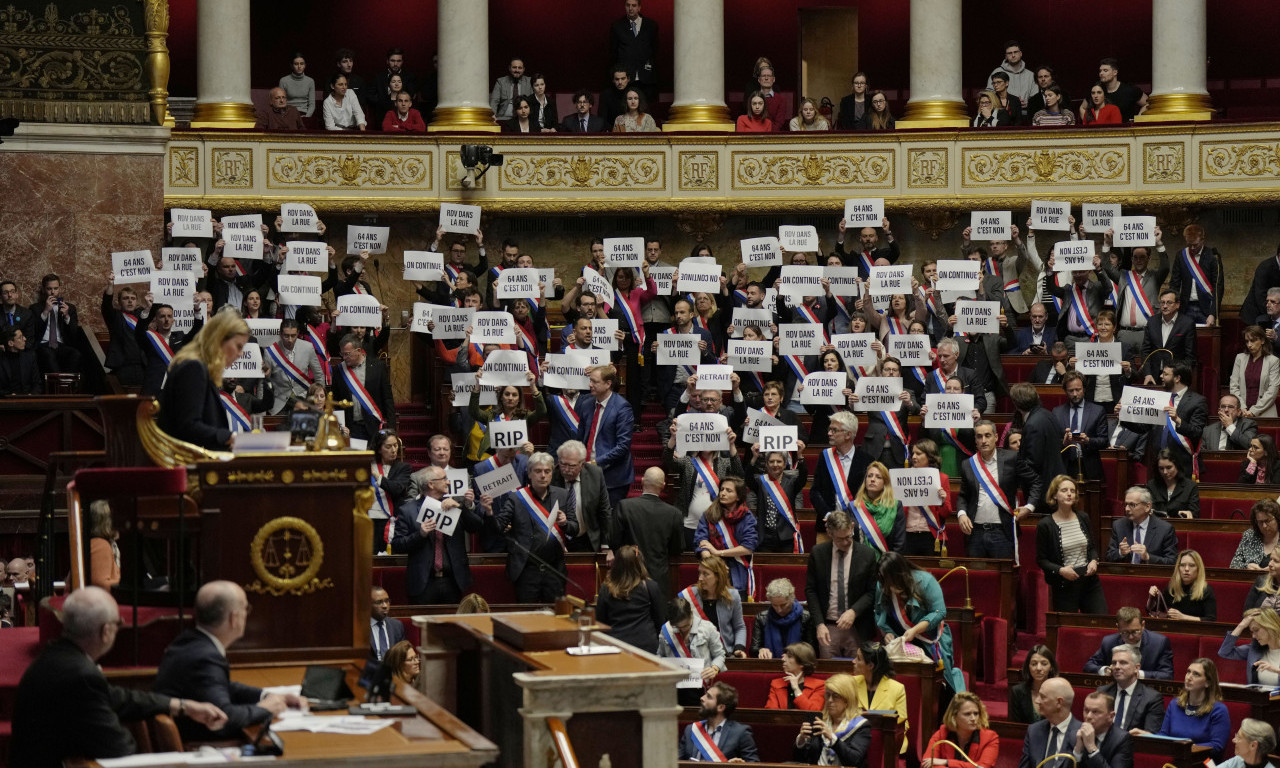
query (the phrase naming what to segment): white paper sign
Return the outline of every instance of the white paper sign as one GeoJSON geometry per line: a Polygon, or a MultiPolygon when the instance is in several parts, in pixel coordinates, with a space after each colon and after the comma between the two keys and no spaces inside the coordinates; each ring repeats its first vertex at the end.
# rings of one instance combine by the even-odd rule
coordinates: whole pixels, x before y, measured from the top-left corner
{"type": "Polygon", "coordinates": [[[676,290],[680,292],[700,292],[717,293],[720,289],[720,280],[722,273],[722,267],[719,263],[711,264],[684,259],[679,266],[676,290]]]}
{"type": "Polygon", "coordinates": [[[640,267],[643,260],[645,243],[643,237],[630,237],[626,238],[604,238],[605,264],[609,267],[640,267]]]}
{"type": "Polygon", "coordinates": [[[733,366],[716,364],[699,364],[695,372],[697,378],[696,385],[697,391],[728,391],[732,389],[731,377],[734,371],[733,366]]]}
{"type": "Polygon", "coordinates": [[[886,337],[887,345],[887,355],[898,359],[902,366],[908,367],[921,366],[929,367],[933,364],[930,359],[931,345],[930,337],[926,334],[890,334],[886,337]]]}
{"type": "Polygon", "coordinates": [[[464,496],[470,481],[469,473],[466,469],[460,468],[446,467],[446,471],[448,486],[448,491],[444,494],[448,497],[457,497],[464,496]]]}
{"type": "Polygon", "coordinates": [[[497,401],[496,392],[492,387],[480,387],[473,372],[450,373],[454,407],[465,408],[469,406],[471,396],[477,389],[481,392],[478,401],[478,405],[495,405],[497,401]]]}
{"type": "Polygon", "coordinates": [[[833,334],[830,339],[831,343],[844,361],[847,367],[852,369],[863,368],[869,369],[875,365],[877,361],[876,354],[870,344],[877,338],[873,332],[857,333],[833,334]]]}
{"type": "Polygon", "coordinates": [[[281,274],[277,279],[277,293],[280,303],[287,305],[302,306],[321,306],[322,277],[307,275],[293,275],[281,274]]]}
{"type": "Polygon", "coordinates": [[[764,411],[748,407],[746,420],[743,429],[743,441],[749,444],[755,444],[759,442],[760,429],[767,426],[781,426],[782,422],[778,419],[769,415],[764,411]]]}
{"type": "Polygon", "coordinates": [[[1061,241],[1054,244],[1054,272],[1083,271],[1092,271],[1095,252],[1094,241],[1089,239],[1072,241],[1061,241]]]}
{"type": "Polygon", "coordinates": [[[260,214],[237,216],[226,216],[222,218],[223,230],[222,238],[225,242],[223,256],[239,259],[252,259],[261,260],[263,256],[263,234],[261,229],[262,223],[260,214]]]}
{"type": "Polygon", "coordinates": [[[477,310],[473,308],[437,308],[432,311],[432,320],[434,324],[433,337],[437,340],[460,340],[466,338],[468,328],[472,327],[477,310]]]}
{"type": "Polygon", "coordinates": [[[447,512],[443,510],[442,503],[431,497],[425,495],[422,500],[417,518],[419,524],[434,520],[437,531],[446,536],[452,536],[457,526],[460,517],[461,509],[457,507],[452,508],[447,512]]]}
{"type": "Polygon", "coordinates": [[[824,277],[828,280],[828,285],[833,296],[848,297],[856,297],[861,295],[861,283],[859,277],[859,268],[855,266],[842,267],[828,266],[823,268],[824,277]]]}
{"type": "Polygon", "coordinates": [[[477,491],[476,495],[477,499],[482,496],[488,495],[495,499],[506,493],[517,490],[521,487],[513,465],[508,463],[497,469],[476,477],[475,481],[477,491]]]}
{"type": "Polygon", "coordinates": [[[1120,216],[1111,223],[1114,229],[1113,238],[1113,244],[1117,247],[1151,247],[1155,245],[1155,238],[1156,216],[1120,216]]]}
{"type": "Polygon", "coordinates": [[[981,262],[966,259],[962,260],[941,260],[937,262],[937,268],[936,289],[944,291],[974,292],[980,289],[981,281],[981,262]]]}
{"type": "Polygon", "coordinates": [[[171,221],[173,224],[171,236],[176,241],[188,238],[214,238],[212,212],[207,210],[175,209],[170,210],[171,221]]]}
{"type": "Polygon", "coordinates": [[[584,281],[583,290],[589,291],[595,295],[599,301],[612,306],[615,302],[614,290],[607,279],[590,267],[583,267],[582,274],[584,281]]]}
{"type": "Polygon", "coordinates": [[[902,377],[886,377],[864,376],[859,378],[855,384],[854,393],[860,397],[855,406],[855,411],[897,411],[902,404],[899,398],[902,391],[902,377]]]}
{"type": "Polygon", "coordinates": [[[794,425],[776,425],[774,426],[762,426],[759,431],[759,446],[761,453],[769,451],[778,451],[793,452],[798,450],[798,427],[794,425]]]}
{"type": "Polygon", "coordinates": [[[430,282],[443,279],[444,254],[435,252],[410,250],[403,253],[403,280],[430,282]]]}
{"type": "Polygon", "coordinates": [[[957,429],[973,427],[974,396],[970,394],[925,394],[927,412],[922,423],[925,428],[950,428],[957,429]]]}
{"type": "Polygon", "coordinates": [[[824,276],[824,268],[819,266],[785,265],[781,269],[781,283],[776,287],[780,294],[798,298],[802,297],[823,295],[824,291],[821,285],[821,281],[824,276]]]}
{"type": "Polygon", "coordinates": [[[910,297],[912,292],[912,267],[908,265],[893,265],[889,266],[872,266],[868,283],[870,296],[891,296],[897,294],[903,294],[910,297]]]}
{"type": "Polygon", "coordinates": [[[326,272],[328,268],[328,255],[326,244],[322,242],[306,241],[288,241],[286,245],[286,254],[283,268],[286,273],[317,273],[326,272]]]}
{"type": "Polygon", "coordinates": [[[469,234],[475,234],[479,231],[481,215],[481,207],[454,203],[441,203],[439,219],[439,226],[443,228],[445,232],[469,234]]]}
{"type": "Polygon", "coordinates": [[[696,334],[661,333],[657,336],[658,344],[657,365],[674,365],[679,364],[693,366],[698,364],[702,353],[698,345],[701,340],[700,335],[696,334]]]}
{"type": "Polygon", "coordinates": [[[493,451],[505,448],[513,448],[518,449],[529,441],[529,432],[526,420],[518,419],[519,420],[493,421],[488,423],[490,446],[493,451]]]}
{"type": "Polygon", "coordinates": [[[650,266],[650,277],[655,283],[658,296],[671,296],[673,287],[673,278],[676,268],[671,266],[650,266]]]}
{"type": "Polygon", "coordinates": [[[192,302],[196,286],[196,275],[188,271],[152,271],[150,278],[150,291],[155,302],[173,305],[187,305],[192,302]]]}
{"type": "Polygon", "coordinates": [[[139,251],[117,252],[112,252],[112,265],[114,281],[117,285],[147,283],[153,270],[153,262],[151,252],[147,250],[137,250],[139,251]]]}
{"type": "Polygon", "coordinates": [[[494,350],[487,355],[483,365],[480,370],[481,376],[479,381],[482,386],[516,386],[520,387],[528,385],[528,354],[521,350],[494,350]]]}
{"type": "Polygon", "coordinates": [[[201,272],[200,266],[203,260],[203,255],[201,249],[194,247],[164,247],[162,251],[162,267],[163,271],[201,272]]]}
{"type": "Polygon", "coordinates": [[[959,332],[973,333],[992,332],[997,334],[1000,330],[999,320],[1000,312],[1000,301],[961,300],[955,303],[956,322],[954,329],[959,332]]]}
{"type": "Polygon", "coordinates": [[[262,358],[260,346],[255,343],[246,343],[242,350],[241,356],[229,366],[225,368],[223,374],[224,378],[247,379],[265,377],[262,368],[262,358]]]}
{"type": "Polygon", "coordinates": [[[693,412],[681,414],[676,417],[676,430],[677,438],[676,451],[686,454],[712,450],[728,450],[732,447],[727,433],[729,428],[725,415],[693,412]]]}
{"type": "Polygon", "coordinates": [[[494,284],[494,290],[496,299],[536,299],[540,297],[540,281],[538,270],[534,268],[518,268],[513,267],[502,270],[494,284]]]}
{"type": "Polygon", "coordinates": [[[815,323],[785,323],[778,326],[780,339],[779,354],[784,355],[818,355],[824,343],[823,328],[821,324],[815,323]]]}
{"type": "Polygon", "coordinates": [[[843,372],[830,372],[820,371],[807,374],[804,380],[804,387],[801,393],[801,403],[805,405],[846,405],[846,399],[843,393],[847,383],[847,375],[843,372]]]}
{"type": "Polygon", "coordinates": [[[891,484],[895,499],[899,500],[906,506],[928,507],[942,504],[940,471],[936,468],[911,469],[903,468],[891,468],[889,471],[891,484]]]}
{"type": "Polygon", "coordinates": [[[728,354],[727,361],[729,366],[738,371],[746,371],[767,372],[772,371],[772,343],[765,341],[752,341],[730,340],[728,344],[728,354]]]}
{"type": "Polygon", "coordinates": [[[621,342],[614,335],[619,329],[619,320],[615,318],[596,318],[591,320],[592,326],[592,344],[600,349],[610,351],[619,351],[621,342]]]}
{"type": "Polygon", "coordinates": [[[1122,374],[1122,344],[1118,342],[1077,342],[1075,354],[1076,359],[1075,370],[1084,375],[1109,375],[1122,374]]]}
{"type": "Polygon", "coordinates": [[[515,344],[516,340],[514,326],[514,318],[510,313],[499,311],[477,311],[473,317],[471,342],[478,344],[515,344]]]}
{"type": "Polygon", "coordinates": [[[687,670],[687,676],[676,683],[676,688],[686,689],[691,688],[700,690],[705,686],[702,676],[702,671],[706,663],[703,658],[681,657],[664,658],[665,662],[671,663],[680,668],[687,670]]]}
{"type": "Polygon", "coordinates": [[[544,386],[568,390],[584,391],[588,388],[589,380],[585,372],[586,366],[578,359],[571,355],[561,354],[547,354],[541,370],[544,386]]]}
{"type": "Polygon", "coordinates": [[[783,254],[778,238],[774,237],[762,237],[760,238],[744,239],[740,240],[741,262],[749,268],[756,267],[782,265],[783,261],[783,254]]]}
{"type": "Polygon", "coordinates": [[[415,302],[413,306],[413,312],[411,324],[409,328],[410,332],[429,334],[431,331],[429,325],[433,319],[433,312],[440,307],[424,302],[415,302]]]}
{"type": "Polygon", "coordinates": [[[732,323],[734,330],[732,337],[741,338],[746,327],[751,326],[757,327],[765,339],[773,339],[773,333],[769,326],[774,322],[773,312],[766,308],[734,307],[732,311],[732,323]]]}
{"type": "Polygon", "coordinates": [[[270,346],[279,341],[282,320],[275,318],[244,318],[260,347],[265,348],[270,346]]]}
{"type": "Polygon", "coordinates": [[[555,268],[536,268],[538,275],[538,281],[543,285],[543,298],[548,299],[553,299],[555,295],[555,268]]]}
{"type": "Polygon", "coordinates": [[[609,352],[597,349],[591,349],[585,350],[573,348],[568,348],[565,353],[575,365],[582,367],[584,369],[596,367],[609,364],[610,358],[609,352]]]}
{"type": "Polygon", "coordinates": [[[884,198],[868,198],[866,199],[846,199],[845,203],[844,214],[846,229],[865,226],[878,227],[882,225],[884,217],[884,198]]]}
{"type": "Polygon", "coordinates": [[[973,211],[971,218],[971,225],[970,240],[1011,240],[1011,231],[1012,215],[1010,211],[973,211]]]}
{"type": "Polygon", "coordinates": [[[281,205],[280,214],[282,221],[280,232],[318,233],[317,225],[318,219],[316,212],[311,205],[303,203],[285,203],[281,205]]]}
{"type": "Polygon", "coordinates": [[[818,235],[815,226],[780,226],[778,237],[782,250],[790,252],[816,252],[820,250],[818,235]]]}
{"type": "Polygon", "coordinates": [[[173,330],[181,331],[185,333],[191,331],[194,326],[198,311],[201,320],[205,320],[205,305],[202,303],[198,305],[198,309],[192,302],[186,304],[174,307],[174,321],[173,330]]]}
{"type": "Polygon", "coordinates": [[[347,225],[347,255],[358,255],[366,250],[371,254],[386,254],[390,227],[347,225]]]}
{"type": "Polygon", "coordinates": [[[366,294],[349,294],[339,298],[337,302],[337,313],[333,321],[334,326],[353,327],[365,327],[380,328],[382,323],[382,315],[379,301],[376,297],[366,294]]]}
{"type": "Polygon", "coordinates": [[[1163,425],[1166,420],[1165,408],[1171,404],[1172,395],[1168,392],[1146,389],[1139,387],[1125,386],[1120,399],[1121,409],[1118,417],[1120,421],[1140,424],[1163,425]]]}
{"type": "Polygon", "coordinates": [[[1071,206],[1070,202],[1033,200],[1031,204],[1031,228],[1035,230],[1070,231],[1070,212],[1071,206]]]}
{"type": "Polygon", "coordinates": [[[1087,233],[1105,233],[1107,229],[1112,228],[1114,220],[1122,216],[1120,204],[1108,204],[1082,203],[1082,222],[1087,233]]]}

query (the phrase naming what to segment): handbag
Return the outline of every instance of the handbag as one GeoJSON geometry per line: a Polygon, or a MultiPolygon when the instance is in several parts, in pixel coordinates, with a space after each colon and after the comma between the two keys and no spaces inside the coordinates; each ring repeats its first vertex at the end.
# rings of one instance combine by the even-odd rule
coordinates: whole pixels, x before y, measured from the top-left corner
{"type": "Polygon", "coordinates": [[[921,648],[911,643],[906,643],[901,636],[897,636],[884,647],[890,662],[900,662],[915,663],[927,660],[921,648]]]}
{"type": "Polygon", "coordinates": [[[1157,592],[1156,595],[1149,596],[1146,606],[1146,613],[1153,618],[1166,619],[1169,615],[1169,609],[1162,592],[1157,592]]]}

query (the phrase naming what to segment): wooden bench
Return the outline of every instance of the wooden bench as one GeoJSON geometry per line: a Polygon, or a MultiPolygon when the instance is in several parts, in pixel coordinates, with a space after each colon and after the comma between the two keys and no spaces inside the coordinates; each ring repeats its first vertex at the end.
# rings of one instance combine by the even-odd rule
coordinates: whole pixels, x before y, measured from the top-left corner
{"type": "MultiPolygon", "coordinates": [[[[806,711],[747,708],[739,706],[731,718],[751,727],[761,762],[779,764],[792,762],[795,740],[802,723],[812,721],[816,713],[806,711]]],[[[880,713],[870,712],[866,714],[871,729],[871,743],[865,765],[869,768],[895,768],[898,762],[896,749],[886,749],[884,745],[901,743],[897,732],[896,716],[880,713]]],[[[698,707],[685,707],[679,716],[679,728],[682,735],[686,726],[698,719],[698,707]]],[[[687,766],[700,766],[706,763],[688,762],[687,766]]]]}

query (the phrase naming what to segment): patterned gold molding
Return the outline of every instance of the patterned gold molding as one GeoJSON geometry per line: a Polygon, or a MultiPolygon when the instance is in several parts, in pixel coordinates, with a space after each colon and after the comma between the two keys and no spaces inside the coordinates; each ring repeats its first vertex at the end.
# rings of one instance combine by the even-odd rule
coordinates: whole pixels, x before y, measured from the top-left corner
{"type": "Polygon", "coordinates": [[[1179,142],[1171,143],[1149,143],[1143,145],[1143,179],[1146,184],[1185,183],[1184,143],[1179,142]]]}
{"type": "Polygon", "coordinates": [[[606,155],[575,153],[515,154],[508,152],[498,184],[500,190],[578,189],[617,190],[630,192],[664,190],[666,186],[666,156],[659,152],[610,153],[606,155]]]}
{"type": "Polygon", "coordinates": [[[169,186],[173,188],[196,188],[200,187],[199,166],[199,149],[195,147],[178,147],[170,146],[168,151],[169,167],[169,186]]]}
{"type": "Polygon", "coordinates": [[[681,191],[697,191],[714,190],[718,188],[719,184],[718,154],[713,151],[680,151],[678,155],[679,159],[679,187],[681,191]]]}
{"type": "Polygon", "coordinates": [[[1273,143],[1205,142],[1200,145],[1199,181],[1223,181],[1237,179],[1255,179],[1280,176],[1280,145],[1273,143]]]}
{"type": "Polygon", "coordinates": [[[966,187],[1007,184],[1080,183],[1107,184],[1124,184],[1129,182],[1129,145],[1116,144],[1093,147],[1065,148],[1061,149],[991,150],[983,148],[963,149],[961,162],[964,170],[962,185],[966,187]]]}
{"type": "Polygon", "coordinates": [[[838,153],[811,153],[804,155],[781,154],[774,152],[732,152],[732,189],[788,189],[820,186],[855,187],[862,189],[892,189],[895,185],[894,149],[878,150],[849,150],[838,153]]]}
{"type": "Polygon", "coordinates": [[[932,147],[928,148],[908,148],[908,180],[907,184],[909,188],[947,188],[949,181],[948,170],[948,149],[944,147],[932,147]]]}
{"type": "Polygon", "coordinates": [[[306,152],[268,149],[267,154],[267,188],[272,189],[322,189],[372,187],[411,191],[429,191],[433,188],[432,173],[432,154],[428,152],[381,154],[306,152]]]}
{"type": "MultiPolygon", "coordinates": [[[[445,173],[444,188],[449,191],[460,192],[464,190],[460,182],[462,168],[461,161],[461,153],[457,151],[446,151],[445,156],[444,169],[445,173]]],[[[487,173],[476,181],[470,192],[486,192],[489,174],[487,173]]]]}
{"type": "Polygon", "coordinates": [[[215,148],[212,152],[211,166],[212,170],[212,187],[224,189],[251,189],[253,185],[253,148],[215,148]]]}

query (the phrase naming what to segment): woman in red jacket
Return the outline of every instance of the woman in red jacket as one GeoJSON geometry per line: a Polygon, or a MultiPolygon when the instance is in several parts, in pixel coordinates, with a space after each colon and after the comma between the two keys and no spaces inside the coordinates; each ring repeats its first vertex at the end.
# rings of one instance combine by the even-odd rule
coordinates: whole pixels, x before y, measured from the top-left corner
{"type": "Polygon", "coordinates": [[[962,766],[972,763],[985,768],[994,768],[998,760],[999,748],[999,738],[995,731],[990,729],[987,712],[981,700],[975,693],[965,691],[955,694],[943,717],[943,724],[932,736],[924,753],[920,768],[945,768],[949,766],[962,766]],[[964,751],[962,756],[952,744],[964,751]]]}
{"type": "Polygon", "coordinates": [[[757,91],[751,94],[748,104],[748,113],[737,118],[736,127],[736,132],[774,132],[775,127],[766,110],[765,97],[757,91]]]}
{"type": "Polygon", "coordinates": [[[782,666],[784,677],[772,680],[767,701],[765,707],[773,709],[791,709],[813,711],[822,711],[825,697],[825,683],[812,677],[816,664],[816,655],[813,647],[804,641],[786,646],[782,658],[782,666]]]}
{"type": "Polygon", "coordinates": [[[383,120],[382,129],[385,132],[412,133],[426,133],[427,128],[420,112],[412,107],[412,97],[406,91],[400,91],[396,96],[394,109],[387,112],[383,120]]]}
{"type": "Polygon", "coordinates": [[[1084,124],[1119,124],[1123,122],[1121,113],[1116,105],[1105,103],[1105,92],[1100,84],[1095,84],[1090,91],[1089,100],[1082,113],[1084,124]]]}

